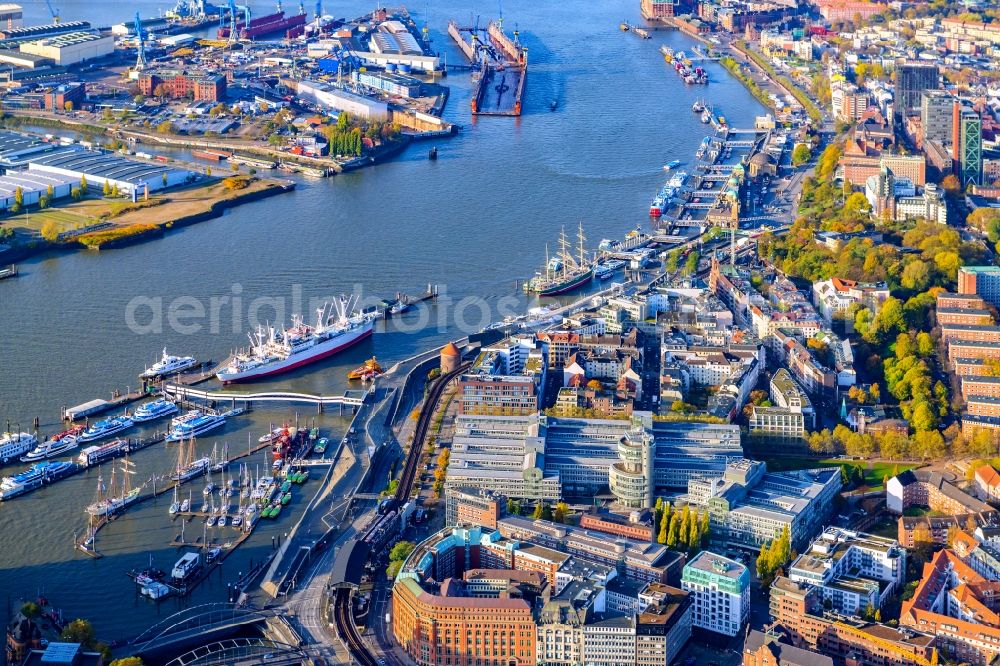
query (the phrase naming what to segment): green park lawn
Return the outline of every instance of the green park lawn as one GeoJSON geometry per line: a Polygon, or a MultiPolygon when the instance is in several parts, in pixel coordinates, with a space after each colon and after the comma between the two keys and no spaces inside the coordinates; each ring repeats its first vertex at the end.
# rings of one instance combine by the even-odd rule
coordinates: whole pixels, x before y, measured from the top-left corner
{"type": "Polygon", "coordinates": [[[870,489],[874,490],[883,488],[883,481],[886,476],[892,477],[894,472],[899,473],[917,467],[917,465],[901,463],[885,462],[877,462],[869,463],[859,460],[839,459],[835,458],[819,459],[807,456],[791,456],[785,455],[765,458],[769,471],[786,471],[846,465],[850,465],[863,468],[865,472],[865,483],[870,489]]]}

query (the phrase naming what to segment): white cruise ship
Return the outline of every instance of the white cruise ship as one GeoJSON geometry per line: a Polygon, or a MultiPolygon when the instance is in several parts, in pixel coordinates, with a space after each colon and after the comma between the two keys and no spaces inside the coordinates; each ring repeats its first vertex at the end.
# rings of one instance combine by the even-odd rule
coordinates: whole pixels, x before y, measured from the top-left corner
{"type": "Polygon", "coordinates": [[[371,317],[353,314],[354,299],[343,298],[318,309],[316,323],[313,327],[305,324],[301,316],[293,317],[293,326],[284,330],[259,328],[256,334],[250,335],[250,348],[234,353],[216,375],[224,383],[240,382],[271,376],[304,366],[341,351],[372,335],[374,323],[371,317]]]}

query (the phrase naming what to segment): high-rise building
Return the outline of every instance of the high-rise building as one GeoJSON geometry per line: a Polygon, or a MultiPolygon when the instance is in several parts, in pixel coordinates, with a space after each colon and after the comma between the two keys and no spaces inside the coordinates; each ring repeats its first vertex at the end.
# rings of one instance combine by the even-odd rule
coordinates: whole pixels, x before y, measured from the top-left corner
{"type": "Polygon", "coordinates": [[[901,61],[896,63],[895,78],[895,89],[894,112],[896,116],[901,118],[921,110],[921,96],[924,90],[934,90],[940,88],[940,78],[937,64],[901,61]]]}
{"type": "Polygon", "coordinates": [[[969,105],[956,101],[954,105],[953,118],[953,134],[952,138],[953,160],[960,181],[963,187],[970,183],[977,185],[981,184],[983,160],[982,155],[982,119],[979,113],[969,105]]]}
{"type": "Polygon", "coordinates": [[[973,294],[977,295],[987,302],[1000,307],[1000,267],[992,266],[964,266],[958,270],[958,294],[968,295],[973,294]]]}
{"type": "Polygon", "coordinates": [[[703,551],[684,567],[681,582],[682,589],[688,592],[693,602],[693,626],[729,636],[736,636],[749,618],[750,596],[750,575],[747,567],[738,562],[707,551],[703,551]]]}
{"type": "Polygon", "coordinates": [[[942,90],[926,90],[921,93],[921,123],[924,145],[928,141],[933,141],[942,144],[947,144],[951,139],[951,129],[953,124],[954,98],[950,93],[942,90]]]}

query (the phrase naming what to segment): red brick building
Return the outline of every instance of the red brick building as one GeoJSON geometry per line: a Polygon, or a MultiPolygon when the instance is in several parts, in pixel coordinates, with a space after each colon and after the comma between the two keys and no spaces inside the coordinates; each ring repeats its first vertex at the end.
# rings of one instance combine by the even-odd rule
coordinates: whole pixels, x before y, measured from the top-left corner
{"type": "Polygon", "coordinates": [[[67,103],[71,103],[73,109],[80,109],[86,98],[86,87],[84,82],[75,82],[62,84],[50,89],[46,90],[44,94],[44,108],[47,110],[56,110],[61,111],[65,109],[67,103]]]}
{"type": "MultiPolygon", "coordinates": [[[[959,308],[966,309],[986,309],[986,303],[984,299],[973,292],[971,293],[956,293],[944,292],[937,295],[936,305],[938,309],[955,309],[959,308]]],[[[975,282],[973,278],[972,285],[973,291],[975,287],[975,282]]]]}
{"type": "Polygon", "coordinates": [[[225,99],[227,90],[227,82],[225,77],[220,75],[204,76],[197,76],[184,72],[164,72],[156,73],[148,72],[140,75],[138,82],[140,92],[147,96],[154,96],[158,88],[162,86],[162,90],[165,96],[174,99],[192,98],[197,101],[203,100],[217,102],[225,99]]]}
{"type": "Polygon", "coordinates": [[[842,662],[864,664],[892,664],[896,666],[934,666],[937,662],[933,636],[915,631],[904,632],[882,624],[858,621],[850,618],[824,614],[821,597],[817,589],[793,581],[782,576],[775,579],[770,591],[770,610],[772,616],[794,646],[816,651],[842,662]]]}
{"type": "Polygon", "coordinates": [[[635,522],[626,517],[615,514],[605,513],[586,513],[580,517],[580,528],[596,531],[647,542],[654,542],[653,523],[635,522]]]}
{"type": "Polygon", "coordinates": [[[938,308],[936,311],[937,320],[940,326],[955,325],[989,326],[995,323],[991,312],[986,309],[958,308],[938,308]]]}

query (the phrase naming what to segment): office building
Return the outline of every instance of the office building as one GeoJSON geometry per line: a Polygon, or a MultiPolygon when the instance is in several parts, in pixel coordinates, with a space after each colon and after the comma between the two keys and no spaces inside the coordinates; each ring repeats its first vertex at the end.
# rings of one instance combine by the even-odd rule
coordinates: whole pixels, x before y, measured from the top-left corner
{"type": "Polygon", "coordinates": [[[772,377],[770,384],[770,395],[772,406],[768,407],[753,405],[749,422],[750,433],[781,438],[803,438],[807,431],[815,428],[815,411],[812,406],[810,399],[785,368],[780,368],[772,377]]]}
{"type": "Polygon", "coordinates": [[[820,653],[791,645],[772,633],[766,634],[756,630],[750,630],[744,644],[742,666],[834,666],[833,658],[820,653]]]}
{"type": "Polygon", "coordinates": [[[681,589],[658,583],[649,583],[640,592],[638,597],[641,609],[636,620],[636,645],[635,666],[659,666],[673,664],[681,650],[690,638],[692,627],[690,595],[681,589]]]}
{"type": "Polygon", "coordinates": [[[921,101],[922,93],[927,90],[940,89],[940,77],[937,64],[908,61],[898,61],[896,65],[894,79],[895,87],[894,110],[897,117],[901,118],[921,110],[921,101]]]}
{"type": "Polygon", "coordinates": [[[504,515],[506,507],[506,500],[500,495],[487,490],[455,488],[446,493],[446,526],[465,525],[476,525],[491,529],[496,529],[497,521],[504,515]]]}
{"type": "Polygon", "coordinates": [[[693,604],[693,626],[732,637],[740,632],[749,618],[750,602],[750,573],[746,566],[738,562],[707,551],[702,551],[684,567],[680,586],[691,596],[693,604]]]}
{"type": "Polygon", "coordinates": [[[995,598],[1000,592],[1000,581],[986,578],[967,564],[950,548],[935,553],[930,563],[926,564],[919,583],[911,598],[903,602],[900,617],[900,626],[930,633],[936,636],[936,644],[943,657],[950,661],[982,666],[994,663],[1000,655],[1000,616],[995,598]]]}
{"type": "Polygon", "coordinates": [[[921,111],[922,145],[926,146],[928,141],[932,141],[942,145],[950,142],[952,138],[952,133],[954,106],[954,97],[948,92],[941,90],[924,90],[921,94],[921,111]]]}
{"type": "Polygon", "coordinates": [[[981,185],[983,164],[982,145],[983,140],[982,135],[983,125],[980,113],[966,103],[956,101],[953,117],[953,135],[952,139],[953,161],[956,167],[960,183],[964,187],[970,184],[981,185]]]}
{"type": "Polygon", "coordinates": [[[539,411],[548,366],[544,346],[531,337],[507,339],[483,349],[470,369],[460,376],[458,384],[459,414],[528,415],[539,411]]]}
{"type": "Polygon", "coordinates": [[[684,489],[689,480],[722,475],[727,462],[742,459],[742,447],[738,425],[712,423],[655,421],[649,412],[636,412],[630,420],[550,417],[536,413],[524,416],[460,415],[456,420],[451,457],[445,483],[446,491],[452,488],[477,488],[494,491],[507,497],[555,501],[564,497],[590,497],[609,485],[620,502],[634,508],[650,507],[658,489],[684,489]]]}
{"type": "Polygon", "coordinates": [[[593,562],[614,568],[627,578],[645,582],[674,583],[679,580],[685,556],[668,549],[663,545],[621,537],[612,538],[605,534],[590,531],[584,528],[515,516],[506,516],[498,521],[497,532],[508,540],[528,542],[587,561],[593,562]]]}
{"type": "Polygon", "coordinates": [[[793,547],[801,550],[819,530],[830,511],[833,498],[841,487],[839,470],[835,468],[769,473],[764,462],[744,459],[727,465],[724,475],[712,479],[690,481],[686,498],[694,505],[707,508],[710,514],[710,542],[719,549],[740,549],[756,553],[762,545],[780,536],[784,528],[789,530],[793,547]]]}
{"type": "Polygon", "coordinates": [[[925,507],[942,514],[954,515],[972,513],[990,513],[995,511],[992,507],[964,492],[949,482],[940,473],[920,470],[908,470],[897,475],[890,479],[886,486],[887,508],[890,512],[900,515],[911,506],[925,507]]]}
{"type": "Polygon", "coordinates": [[[672,662],[691,635],[692,605],[688,592],[659,582],[644,584],[620,580],[616,568],[521,540],[506,539],[497,532],[475,528],[444,529],[417,546],[404,563],[392,589],[392,630],[401,647],[421,666],[534,666],[538,663],[569,666],[583,663],[610,666],[663,666],[672,662]]]}
{"type": "Polygon", "coordinates": [[[852,304],[859,303],[874,311],[878,309],[881,303],[889,297],[890,293],[886,283],[864,283],[842,278],[834,277],[827,280],[815,282],[812,290],[813,302],[820,314],[828,323],[832,321],[834,315],[847,311],[852,304]]]}

